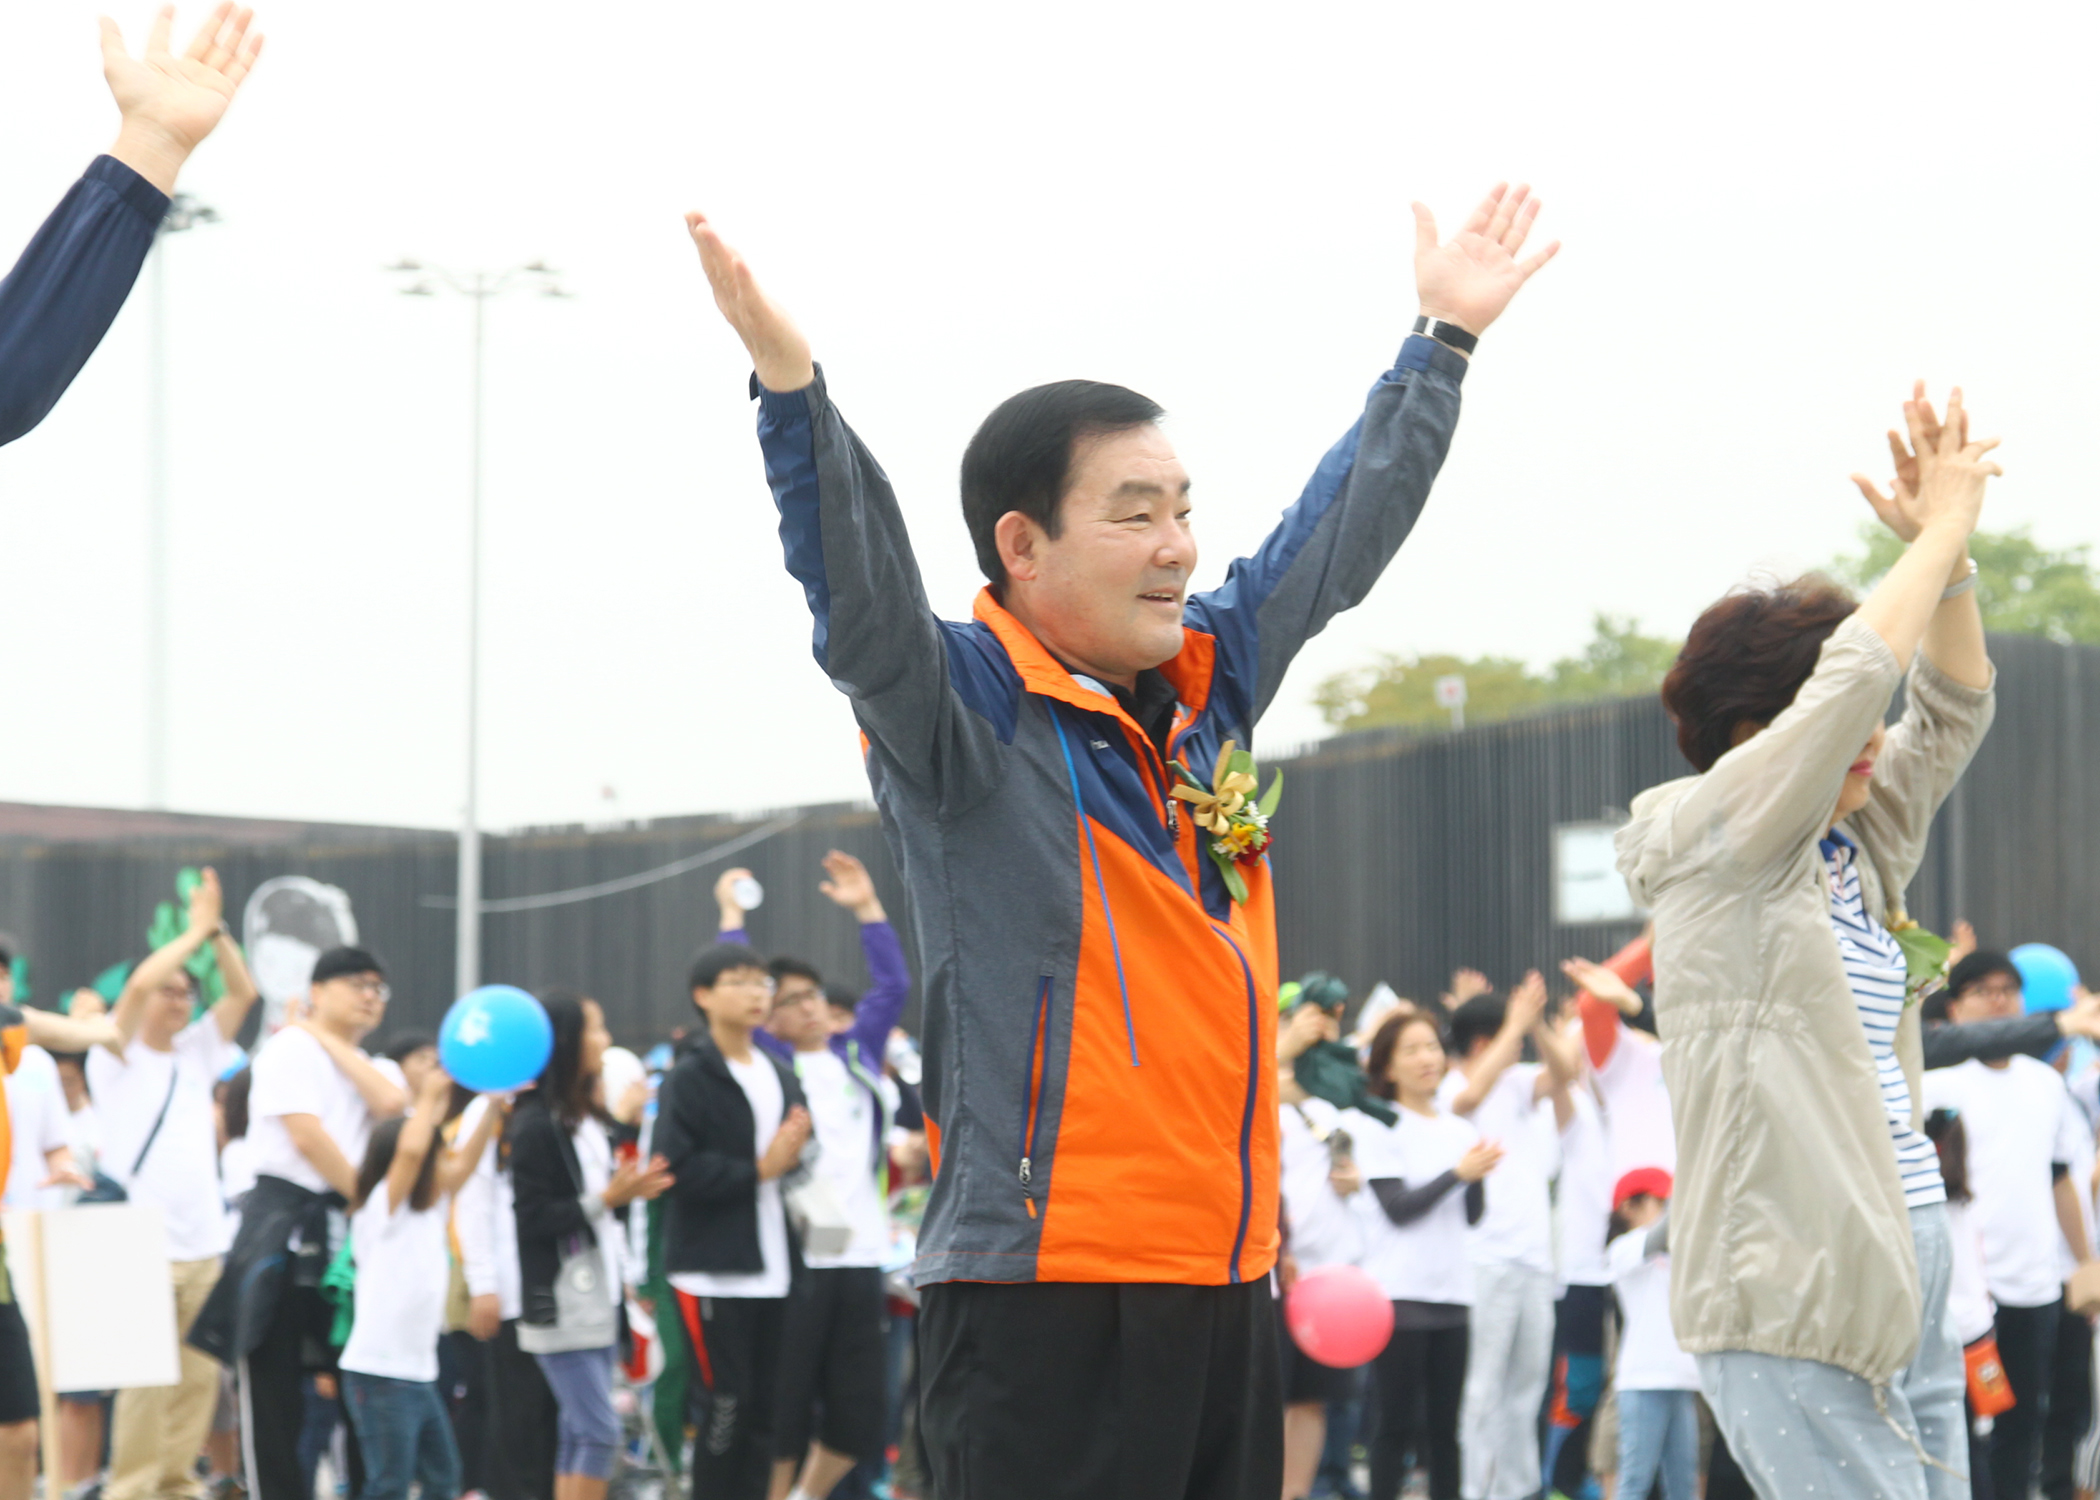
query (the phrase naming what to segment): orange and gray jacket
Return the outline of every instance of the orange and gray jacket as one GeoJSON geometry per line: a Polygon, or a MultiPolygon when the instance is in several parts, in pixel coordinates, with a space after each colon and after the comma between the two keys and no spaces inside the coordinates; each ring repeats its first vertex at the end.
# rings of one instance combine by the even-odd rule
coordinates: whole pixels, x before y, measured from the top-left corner
{"type": "MultiPolygon", "coordinates": [[[[925,1105],[936,1170],[914,1274],[919,1285],[953,1280],[1236,1283],[1264,1276],[1276,1259],[1279,1177],[1274,1054],[1277,960],[1268,865],[1245,868],[1247,901],[1234,903],[1172,790],[1176,760],[1206,785],[1226,739],[1245,747],[1296,653],[1337,612],[1361,602],[1417,519],[1455,428],[1464,359],[1417,335],[1371,390],[1362,417],[1321,461],[1305,491],[1254,555],[1233,562],[1223,586],[1188,601],[1184,648],[1159,670],[1177,696],[1167,760],[1106,687],[1066,670],[986,589],[967,624],[938,620],[928,606],[897,499],[883,471],[830,401],[822,373],[803,391],[758,394],[759,432],[789,566],[813,612],[815,659],[853,703],[886,836],[910,892],[925,995],[925,1105]]],[[[1274,836],[1292,837],[1287,798],[1274,836]]]]}

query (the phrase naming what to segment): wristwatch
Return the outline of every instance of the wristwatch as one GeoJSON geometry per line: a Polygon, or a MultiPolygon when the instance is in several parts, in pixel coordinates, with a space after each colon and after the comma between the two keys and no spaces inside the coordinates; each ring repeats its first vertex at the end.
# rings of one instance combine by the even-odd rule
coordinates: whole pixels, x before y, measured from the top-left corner
{"type": "Polygon", "coordinates": [[[1478,337],[1455,324],[1425,315],[1419,315],[1413,326],[1413,331],[1418,334],[1424,334],[1452,348],[1469,355],[1477,349],[1478,337]]]}

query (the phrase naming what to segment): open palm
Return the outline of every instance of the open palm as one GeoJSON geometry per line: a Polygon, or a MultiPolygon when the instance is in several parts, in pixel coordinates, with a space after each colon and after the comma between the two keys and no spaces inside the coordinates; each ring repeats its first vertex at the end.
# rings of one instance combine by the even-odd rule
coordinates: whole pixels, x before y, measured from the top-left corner
{"type": "Polygon", "coordinates": [[[1477,336],[1496,320],[1523,284],[1559,251],[1558,240],[1522,261],[1517,258],[1541,206],[1525,184],[1510,192],[1506,184],[1496,184],[1453,238],[1440,243],[1433,214],[1420,202],[1413,204],[1417,227],[1415,266],[1420,307],[1427,315],[1453,323],[1477,336]]]}
{"type": "Polygon", "coordinates": [[[183,152],[194,148],[216,127],[262,49],[261,33],[249,35],[253,12],[224,0],[199,29],[188,48],[178,55],[169,46],[175,8],[165,5],[155,18],[143,54],[131,57],[116,22],[104,16],[100,21],[106,79],[127,125],[150,126],[183,152]]]}

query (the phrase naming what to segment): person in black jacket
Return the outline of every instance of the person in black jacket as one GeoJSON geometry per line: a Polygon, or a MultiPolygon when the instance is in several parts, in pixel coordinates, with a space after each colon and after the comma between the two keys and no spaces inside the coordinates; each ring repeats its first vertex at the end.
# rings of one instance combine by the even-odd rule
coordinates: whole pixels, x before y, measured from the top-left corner
{"type": "Polygon", "coordinates": [[[806,1101],[794,1074],[752,1043],[770,1010],[775,985],[762,956],[742,944],[718,943],[699,954],[690,977],[692,997],[709,1024],[691,1040],[661,1088],[654,1142],[675,1178],[666,1201],[665,1268],[688,1335],[698,1431],[692,1470],[693,1493],[714,1500],[765,1500],[772,1472],[772,1428],[786,1300],[801,1263],[783,1201],[781,1179],[796,1167],[812,1131],[806,1101]]]}
{"type": "Polygon", "coordinates": [[[663,1158],[614,1165],[612,1148],[594,1097],[602,1056],[612,1041],[596,1001],[559,992],[541,997],[554,1032],[554,1047],[537,1086],[522,1099],[507,1132],[522,1278],[519,1347],[535,1356],[557,1403],[559,1424],[555,1500],[603,1500],[619,1446],[620,1428],[612,1403],[612,1377],[624,1283],[618,1216],[634,1201],[655,1198],[672,1182],[663,1158]]]}

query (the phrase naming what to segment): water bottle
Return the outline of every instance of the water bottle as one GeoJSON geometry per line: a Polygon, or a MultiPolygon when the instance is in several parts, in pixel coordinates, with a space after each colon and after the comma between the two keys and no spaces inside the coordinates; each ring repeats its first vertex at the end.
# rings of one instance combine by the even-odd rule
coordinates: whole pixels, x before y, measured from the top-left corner
{"type": "Polygon", "coordinates": [[[763,888],[755,878],[744,876],[733,882],[731,888],[731,894],[738,906],[747,912],[758,908],[762,903],[764,896],[763,888]]]}

